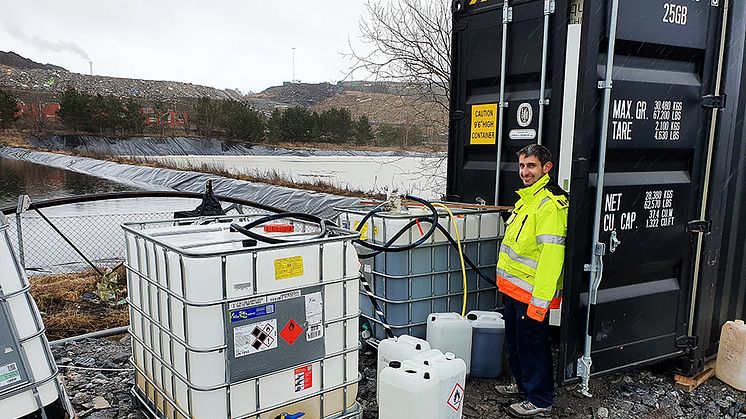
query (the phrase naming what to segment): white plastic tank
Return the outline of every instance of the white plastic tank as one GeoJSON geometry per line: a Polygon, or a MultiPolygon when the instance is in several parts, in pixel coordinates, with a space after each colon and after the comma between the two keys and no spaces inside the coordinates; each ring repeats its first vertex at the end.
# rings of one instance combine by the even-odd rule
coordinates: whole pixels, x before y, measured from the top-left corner
{"type": "Polygon", "coordinates": [[[261,218],[263,213],[236,217],[200,219],[200,225],[183,225],[184,220],[125,224],[126,251],[136,396],[160,417],[201,419],[250,417],[272,419],[282,414],[304,414],[304,419],[325,419],[360,411],[357,404],[358,360],[359,275],[357,254],[352,243],[357,233],[328,226],[329,235],[319,238],[319,225],[296,220],[283,220],[293,228],[272,233],[258,227],[255,232],[289,240],[293,243],[270,244],[253,240],[230,228],[231,221],[242,225],[261,218]]]}
{"type": "Polygon", "coordinates": [[[746,326],[743,320],[727,321],[722,328],[716,364],[716,377],[731,386],[741,391],[746,391],[746,326]]]}
{"type": "Polygon", "coordinates": [[[505,322],[500,313],[491,311],[472,311],[467,314],[466,318],[470,321],[472,328],[472,344],[470,376],[480,378],[496,378],[500,376],[502,372],[505,335],[505,322]]]}
{"type": "MultiPolygon", "coordinates": [[[[430,344],[425,340],[403,334],[402,336],[384,339],[379,344],[377,350],[377,377],[379,377],[383,369],[388,366],[391,361],[397,361],[401,362],[412,359],[416,355],[421,352],[430,350],[430,344]]],[[[380,389],[380,380],[377,383],[377,390],[380,389]]]]}
{"type": "Polygon", "coordinates": [[[472,327],[468,319],[457,313],[433,313],[428,316],[427,323],[427,340],[430,344],[431,348],[453,353],[457,357],[463,359],[469,372],[471,365],[472,337],[472,327]]]}
{"type": "Polygon", "coordinates": [[[380,376],[379,419],[399,419],[412,417],[433,419],[438,417],[438,403],[440,379],[436,370],[421,364],[416,364],[409,361],[402,363],[394,360],[389,366],[383,369],[380,376]]]}
{"type": "Polygon", "coordinates": [[[9,225],[6,218],[0,214],[0,414],[1,418],[42,417],[53,419],[73,416],[74,412],[58,375],[58,370],[52,356],[38,309],[29,292],[30,285],[25,272],[20,265],[13,251],[7,231],[9,225]]]}
{"type": "Polygon", "coordinates": [[[440,379],[438,403],[438,414],[437,419],[461,419],[463,412],[463,402],[465,390],[465,384],[467,371],[465,362],[451,353],[443,354],[439,349],[432,349],[415,355],[410,362],[427,366],[436,370],[440,379]]]}

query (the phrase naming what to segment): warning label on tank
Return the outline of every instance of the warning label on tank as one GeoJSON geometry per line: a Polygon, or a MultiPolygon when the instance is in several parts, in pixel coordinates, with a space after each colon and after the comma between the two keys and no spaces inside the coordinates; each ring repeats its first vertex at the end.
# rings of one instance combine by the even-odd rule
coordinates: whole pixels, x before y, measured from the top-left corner
{"type": "Polygon", "coordinates": [[[462,386],[458,382],[452,390],[450,394],[449,398],[447,402],[448,406],[456,412],[459,411],[463,400],[464,390],[462,386]]]}
{"type": "Polygon", "coordinates": [[[234,328],[234,351],[235,357],[239,357],[253,354],[273,349],[277,347],[277,320],[273,319],[234,328]]]}
{"type": "Polygon", "coordinates": [[[312,373],[312,367],[313,366],[309,365],[294,369],[294,392],[300,392],[308,389],[313,386],[312,373]]]}
{"type": "Polygon", "coordinates": [[[482,104],[480,105],[472,105],[471,121],[470,142],[471,145],[493,145],[496,143],[497,129],[497,104],[482,104]]]}
{"type": "Polygon", "coordinates": [[[250,307],[238,310],[231,311],[230,319],[232,323],[238,322],[272,314],[275,312],[275,306],[276,305],[272,304],[250,307]]]}
{"type": "Polygon", "coordinates": [[[276,280],[281,280],[301,276],[304,274],[304,265],[302,256],[293,256],[293,257],[274,259],[275,277],[276,280]]]}
{"type": "Polygon", "coordinates": [[[11,363],[0,367],[0,388],[13,384],[17,382],[21,381],[21,376],[18,370],[16,363],[11,363]]]}
{"type": "Polygon", "coordinates": [[[323,337],[323,332],[324,330],[322,326],[323,320],[323,301],[321,292],[312,293],[305,296],[305,310],[307,326],[306,335],[306,341],[312,341],[323,337]]]}

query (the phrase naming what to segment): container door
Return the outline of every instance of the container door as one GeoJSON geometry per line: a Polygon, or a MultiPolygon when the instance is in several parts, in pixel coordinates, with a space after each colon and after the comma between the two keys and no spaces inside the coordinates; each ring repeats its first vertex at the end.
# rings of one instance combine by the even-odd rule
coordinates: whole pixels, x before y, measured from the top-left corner
{"type": "MultiPolygon", "coordinates": [[[[600,233],[600,240],[606,247],[598,303],[591,309],[592,376],[678,356],[686,349],[694,237],[688,230],[688,223],[697,219],[702,190],[702,165],[709,134],[709,119],[717,100],[705,97],[712,93],[721,8],[717,0],[621,0],[619,6],[611,105],[600,233]]],[[[588,295],[589,274],[583,267],[591,261],[594,203],[598,163],[598,149],[603,91],[598,84],[604,78],[607,54],[610,0],[584,0],[581,51],[573,159],[562,332],[558,377],[563,384],[577,377],[577,359],[583,355],[588,295]]]]}
{"type": "Polygon", "coordinates": [[[547,146],[555,153],[559,152],[560,132],[559,127],[562,116],[564,59],[567,34],[568,2],[549,0],[455,0],[453,4],[453,34],[451,110],[447,191],[449,199],[466,202],[475,202],[480,198],[487,202],[502,205],[513,205],[518,198],[514,191],[521,187],[518,173],[516,152],[525,145],[540,142],[547,146]],[[500,146],[500,191],[495,201],[495,186],[498,146],[500,146]]]}

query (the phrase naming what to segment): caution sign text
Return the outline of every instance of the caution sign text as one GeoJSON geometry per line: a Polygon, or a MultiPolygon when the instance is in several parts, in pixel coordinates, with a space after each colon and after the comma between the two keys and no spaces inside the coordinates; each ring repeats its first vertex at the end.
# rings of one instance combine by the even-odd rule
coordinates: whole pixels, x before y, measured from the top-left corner
{"type": "Polygon", "coordinates": [[[470,140],[470,144],[475,145],[491,145],[496,144],[497,128],[497,104],[481,104],[479,105],[472,105],[470,140]]]}
{"type": "Polygon", "coordinates": [[[302,256],[296,256],[292,257],[284,258],[274,260],[275,276],[275,280],[281,280],[301,276],[304,274],[304,269],[302,256]]]}

